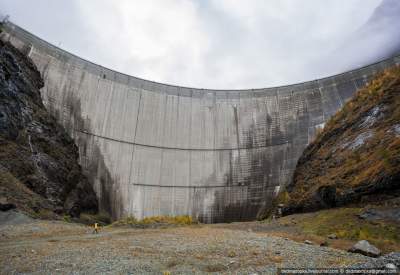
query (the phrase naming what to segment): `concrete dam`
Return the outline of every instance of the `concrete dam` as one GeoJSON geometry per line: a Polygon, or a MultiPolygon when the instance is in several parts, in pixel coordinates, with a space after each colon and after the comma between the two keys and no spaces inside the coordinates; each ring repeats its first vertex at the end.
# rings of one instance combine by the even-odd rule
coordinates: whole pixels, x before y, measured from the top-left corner
{"type": "Polygon", "coordinates": [[[129,216],[140,218],[159,215],[189,215],[207,223],[250,220],[269,205],[280,189],[290,182],[298,159],[307,145],[312,141],[317,131],[357,90],[365,85],[376,73],[396,64],[400,64],[400,56],[335,76],[293,85],[261,89],[237,90],[217,90],[180,87],[153,82],[122,74],[92,63],[60,49],[46,42],[11,23],[6,23],[0,36],[28,55],[33,61],[42,75],[45,85],[41,92],[44,104],[74,139],[80,151],[80,163],[94,186],[102,211],[110,212],[114,219],[129,216]]]}

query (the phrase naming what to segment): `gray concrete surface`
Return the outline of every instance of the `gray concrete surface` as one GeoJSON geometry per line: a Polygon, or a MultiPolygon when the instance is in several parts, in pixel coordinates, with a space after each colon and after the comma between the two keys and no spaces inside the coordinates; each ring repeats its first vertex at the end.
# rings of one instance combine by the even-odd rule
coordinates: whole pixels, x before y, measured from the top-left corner
{"type": "Polygon", "coordinates": [[[103,210],[110,211],[115,219],[126,216],[144,217],[158,215],[190,215],[208,223],[254,219],[259,211],[268,205],[275,194],[290,181],[298,159],[305,147],[314,137],[316,132],[356,91],[367,83],[373,75],[392,65],[400,63],[400,56],[349,72],[326,78],[287,86],[249,90],[211,90],[172,86],[141,79],[116,72],[82,59],[45,42],[15,25],[8,23],[1,37],[29,55],[37,66],[46,82],[41,94],[47,108],[69,132],[79,146],[81,163],[93,184],[103,210]]]}

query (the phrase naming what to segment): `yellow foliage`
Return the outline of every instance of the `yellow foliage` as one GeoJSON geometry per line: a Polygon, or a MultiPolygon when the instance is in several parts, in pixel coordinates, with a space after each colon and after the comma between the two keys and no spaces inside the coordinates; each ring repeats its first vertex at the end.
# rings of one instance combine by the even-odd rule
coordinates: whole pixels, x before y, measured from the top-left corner
{"type": "Polygon", "coordinates": [[[393,126],[400,122],[400,65],[385,71],[357,92],[355,96],[346,103],[343,108],[328,120],[322,132],[318,131],[315,139],[304,152],[307,162],[298,164],[294,178],[294,188],[290,193],[288,205],[300,206],[306,204],[307,200],[322,186],[336,186],[337,193],[356,187],[377,184],[384,179],[388,179],[400,172],[399,158],[400,154],[400,140],[392,132],[393,126]],[[384,116],[379,116],[379,123],[374,124],[367,129],[356,127],[365,119],[367,114],[377,106],[384,116]],[[367,130],[372,134],[361,146],[350,150],[348,145],[367,130]]]}
{"type": "Polygon", "coordinates": [[[287,191],[284,191],[280,192],[277,198],[277,203],[279,204],[281,204],[279,203],[284,204],[288,202],[290,198],[289,193],[287,191]]]}
{"type": "Polygon", "coordinates": [[[133,216],[122,219],[113,223],[113,225],[117,226],[122,225],[141,225],[162,224],[187,225],[194,224],[198,222],[194,220],[193,219],[193,218],[187,215],[182,215],[178,216],[157,216],[145,217],[144,219],[140,220],[139,220],[134,217],[133,216]]]}
{"type": "Polygon", "coordinates": [[[366,229],[360,229],[359,232],[359,239],[363,240],[367,240],[369,239],[369,235],[366,229]]]}

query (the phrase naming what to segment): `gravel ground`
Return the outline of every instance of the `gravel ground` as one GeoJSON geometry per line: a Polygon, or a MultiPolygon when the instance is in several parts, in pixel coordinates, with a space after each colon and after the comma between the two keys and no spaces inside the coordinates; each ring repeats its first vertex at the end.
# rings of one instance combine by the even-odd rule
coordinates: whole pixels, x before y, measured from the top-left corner
{"type": "Polygon", "coordinates": [[[370,258],[364,256],[317,245],[307,245],[271,235],[265,232],[256,232],[226,228],[222,225],[199,225],[182,227],[155,229],[103,228],[98,235],[92,235],[90,227],[54,221],[37,221],[29,224],[7,225],[0,226],[0,273],[5,274],[29,273],[34,274],[159,274],[168,271],[172,274],[199,274],[206,273],[227,274],[275,274],[277,267],[341,267],[363,262],[370,258]]]}
{"type": "Polygon", "coordinates": [[[11,225],[24,224],[34,222],[34,220],[26,215],[22,213],[12,210],[8,210],[10,211],[0,211],[0,225],[4,226],[5,225],[11,225]]]}

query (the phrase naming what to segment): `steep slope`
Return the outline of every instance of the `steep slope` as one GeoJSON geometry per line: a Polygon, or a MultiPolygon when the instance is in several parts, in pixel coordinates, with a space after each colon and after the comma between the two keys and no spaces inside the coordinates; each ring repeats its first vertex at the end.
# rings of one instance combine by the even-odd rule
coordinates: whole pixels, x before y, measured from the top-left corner
{"type": "Polygon", "coordinates": [[[357,202],[376,201],[400,196],[400,66],[387,71],[373,80],[367,87],[359,91],[327,124],[325,128],[307,148],[298,162],[292,182],[287,188],[286,196],[279,196],[286,199],[284,213],[303,212],[344,205],[357,202]]]}
{"type": "Polygon", "coordinates": [[[11,45],[0,42],[0,194],[1,204],[14,205],[18,208],[40,216],[45,212],[50,214],[55,213],[60,214],[64,213],[78,217],[81,211],[97,211],[97,202],[95,194],[87,179],[81,172],[81,168],[77,162],[78,156],[78,151],[72,140],[61,126],[57,124],[55,119],[48,114],[42,102],[39,89],[43,87],[43,82],[39,73],[33,63],[11,45]]]}

